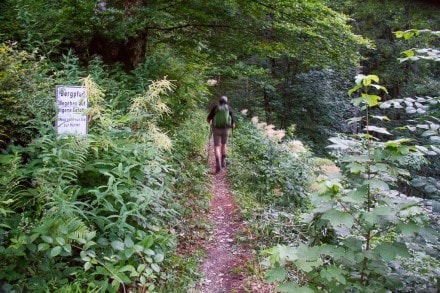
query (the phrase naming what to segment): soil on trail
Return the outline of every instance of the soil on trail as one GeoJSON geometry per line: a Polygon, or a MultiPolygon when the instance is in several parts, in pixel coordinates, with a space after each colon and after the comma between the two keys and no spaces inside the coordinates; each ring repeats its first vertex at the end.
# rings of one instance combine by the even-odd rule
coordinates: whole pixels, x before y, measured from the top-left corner
{"type": "MultiPolygon", "coordinates": [[[[201,271],[204,277],[197,287],[197,292],[211,293],[250,292],[245,287],[245,267],[251,258],[251,254],[246,244],[237,241],[237,235],[244,231],[244,225],[239,216],[234,200],[233,196],[229,191],[229,187],[226,175],[227,169],[222,169],[219,173],[213,175],[212,189],[211,192],[212,196],[210,204],[209,216],[213,226],[209,240],[206,245],[206,258],[201,267],[201,271]]],[[[211,170],[215,170],[215,163],[214,154],[210,155],[210,162],[211,170]]]]}

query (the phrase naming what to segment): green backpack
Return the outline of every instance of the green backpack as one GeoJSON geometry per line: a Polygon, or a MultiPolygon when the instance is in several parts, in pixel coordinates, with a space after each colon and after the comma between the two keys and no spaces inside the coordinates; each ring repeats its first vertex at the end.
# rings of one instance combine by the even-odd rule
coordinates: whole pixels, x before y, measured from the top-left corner
{"type": "Polygon", "coordinates": [[[214,127],[219,128],[223,128],[230,127],[231,125],[231,118],[229,114],[229,109],[227,105],[228,104],[220,104],[222,105],[218,105],[215,114],[213,121],[214,127]]]}

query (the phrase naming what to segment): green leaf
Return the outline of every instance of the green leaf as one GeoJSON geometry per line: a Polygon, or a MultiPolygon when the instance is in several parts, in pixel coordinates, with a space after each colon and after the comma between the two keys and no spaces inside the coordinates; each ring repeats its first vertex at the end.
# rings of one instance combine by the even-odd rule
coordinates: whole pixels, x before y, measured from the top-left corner
{"type": "Polygon", "coordinates": [[[348,95],[350,96],[355,92],[362,88],[362,86],[358,84],[359,85],[357,85],[348,91],[348,95]]]}
{"type": "Polygon", "coordinates": [[[381,97],[377,95],[372,95],[363,93],[361,98],[361,102],[364,104],[368,105],[369,107],[373,107],[378,105],[380,100],[381,100],[381,97]]]}
{"type": "Polygon", "coordinates": [[[278,292],[295,293],[316,293],[315,291],[310,288],[306,286],[302,287],[299,287],[299,285],[295,283],[287,283],[282,285],[281,285],[276,288],[278,292]]]}
{"type": "Polygon", "coordinates": [[[134,249],[132,248],[127,248],[124,250],[124,254],[127,260],[128,259],[134,254],[134,249]]]}
{"type": "Polygon", "coordinates": [[[64,244],[62,247],[64,251],[68,253],[70,255],[72,251],[71,245],[67,244],[64,244]]]}
{"type": "Polygon", "coordinates": [[[144,248],[148,248],[152,246],[154,242],[154,239],[152,235],[148,235],[150,236],[146,236],[142,241],[142,244],[144,248]]]}
{"type": "Polygon", "coordinates": [[[154,261],[157,263],[162,262],[164,259],[164,254],[161,253],[157,253],[154,257],[154,261]]]}
{"type": "Polygon", "coordinates": [[[160,266],[155,263],[153,263],[152,262],[151,267],[153,270],[154,271],[157,273],[159,273],[161,269],[160,270],[160,266]]]}
{"type": "Polygon", "coordinates": [[[336,210],[333,209],[324,213],[323,212],[322,219],[327,220],[329,221],[332,226],[336,227],[341,225],[349,228],[353,226],[354,222],[354,220],[353,216],[347,213],[336,210]]]}
{"type": "Polygon", "coordinates": [[[114,249],[119,251],[123,251],[124,249],[124,243],[118,240],[114,240],[116,241],[112,241],[111,245],[113,248],[114,249]]]}
{"type": "Polygon", "coordinates": [[[95,237],[96,235],[96,231],[92,231],[86,234],[88,235],[86,237],[87,241],[89,241],[95,237]]]}
{"type": "Polygon", "coordinates": [[[49,249],[50,245],[47,243],[40,243],[38,246],[38,251],[47,251],[45,250],[49,249]]]}
{"type": "Polygon", "coordinates": [[[421,178],[416,178],[411,181],[411,185],[413,185],[415,187],[421,187],[427,184],[429,182],[425,179],[421,178]]]}
{"type": "Polygon", "coordinates": [[[364,130],[369,131],[375,132],[388,135],[392,135],[386,128],[378,127],[369,125],[364,128],[364,130]]]}
{"type": "Polygon", "coordinates": [[[153,250],[149,249],[144,249],[144,253],[149,256],[155,255],[155,252],[153,250]]]}
{"type": "Polygon", "coordinates": [[[411,222],[407,223],[402,223],[400,224],[396,227],[398,231],[400,231],[403,235],[404,236],[409,237],[407,236],[412,236],[414,235],[420,231],[420,228],[418,224],[411,222]]]}
{"type": "Polygon", "coordinates": [[[325,278],[328,282],[332,282],[334,280],[342,284],[346,284],[346,280],[343,273],[344,273],[344,271],[338,267],[334,266],[328,266],[320,271],[320,275],[324,280],[325,278]]]}
{"type": "Polygon", "coordinates": [[[134,243],[131,237],[130,236],[126,236],[124,242],[126,247],[130,248],[134,246],[134,243]]]}
{"type": "Polygon", "coordinates": [[[60,237],[56,237],[56,239],[55,239],[57,243],[61,246],[62,246],[66,243],[65,242],[64,238],[60,237]]]}
{"type": "Polygon", "coordinates": [[[102,246],[107,246],[109,243],[108,239],[103,237],[100,237],[97,241],[98,244],[102,246]]]}
{"type": "Polygon", "coordinates": [[[382,206],[373,208],[368,212],[364,213],[364,217],[366,222],[372,225],[380,224],[381,223],[385,221],[386,222],[394,220],[396,216],[395,212],[392,207],[388,206],[382,206]]]}
{"type": "Polygon", "coordinates": [[[377,83],[379,83],[379,77],[376,75],[370,75],[366,76],[363,80],[363,83],[365,86],[370,85],[373,81],[377,83]]]}
{"type": "Polygon", "coordinates": [[[438,191],[439,190],[435,187],[437,186],[431,185],[426,185],[424,188],[424,190],[428,193],[437,193],[438,191]]]}
{"type": "Polygon", "coordinates": [[[402,31],[398,31],[394,32],[394,33],[397,39],[398,38],[402,38],[404,34],[404,32],[402,31]]]}
{"type": "Polygon", "coordinates": [[[293,261],[297,259],[298,258],[297,253],[297,249],[293,247],[281,245],[277,247],[280,249],[278,250],[280,259],[283,261],[293,261]]]}
{"type": "Polygon", "coordinates": [[[62,247],[61,246],[57,246],[53,248],[52,248],[50,252],[50,257],[53,258],[57,256],[61,253],[62,249],[62,247]]]}
{"type": "Polygon", "coordinates": [[[52,244],[53,242],[53,241],[52,237],[48,236],[46,236],[42,235],[41,238],[42,240],[48,243],[52,244]]]}
{"type": "Polygon", "coordinates": [[[119,271],[117,272],[136,272],[136,269],[131,265],[126,265],[121,268],[117,270],[119,271]]]}
{"type": "Polygon", "coordinates": [[[298,269],[302,270],[307,273],[312,272],[315,267],[319,267],[323,265],[323,261],[320,259],[315,260],[317,261],[309,261],[305,259],[301,259],[300,257],[295,263],[298,268],[298,269]]]}
{"type": "Polygon", "coordinates": [[[410,257],[410,255],[407,248],[405,244],[400,242],[395,242],[393,243],[381,243],[374,248],[374,251],[378,253],[385,261],[390,261],[395,260],[396,256],[405,257],[410,257]]]}
{"type": "Polygon", "coordinates": [[[342,139],[337,137],[333,137],[329,139],[333,144],[326,147],[331,148],[338,148],[344,150],[352,148],[356,146],[357,144],[355,141],[351,140],[342,139]]]}
{"type": "Polygon", "coordinates": [[[396,147],[400,146],[405,143],[411,142],[411,139],[399,139],[395,140],[392,140],[385,142],[385,145],[388,147],[396,147]]]}
{"type": "Polygon", "coordinates": [[[272,283],[276,281],[280,281],[280,282],[284,281],[284,280],[286,276],[286,271],[284,268],[280,267],[275,267],[266,272],[266,278],[265,276],[266,281],[272,283]]]}
{"type": "Polygon", "coordinates": [[[87,249],[89,249],[91,247],[96,245],[97,244],[93,241],[89,241],[85,244],[84,248],[87,249]]]}
{"type": "Polygon", "coordinates": [[[362,165],[356,162],[354,162],[347,165],[351,173],[355,174],[364,173],[366,170],[365,166],[362,165]]]}
{"type": "Polygon", "coordinates": [[[346,193],[341,199],[344,202],[356,204],[363,204],[367,199],[366,191],[361,189],[356,189],[346,193]]]}
{"type": "Polygon", "coordinates": [[[370,187],[370,188],[374,189],[385,190],[383,191],[389,190],[389,185],[384,181],[376,179],[371,179],[373,180],[365,180],[364,183],[365,185],[369,185],[370,187]]]}
{"type": "Polygon", "coordinates": [[[137,271],[139,273],[141,273],[146,269],[147,265],[148,264],[140,264],[139,266],[138,264],[137,271]]]}

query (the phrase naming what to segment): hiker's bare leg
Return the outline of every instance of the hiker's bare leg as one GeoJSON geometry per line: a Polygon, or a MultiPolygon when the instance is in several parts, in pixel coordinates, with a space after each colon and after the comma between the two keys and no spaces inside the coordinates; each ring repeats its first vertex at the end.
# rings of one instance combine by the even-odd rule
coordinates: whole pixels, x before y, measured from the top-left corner
{"type": "Polygon", "coordinates": [[[220,172],[221,168],[221,146],[215,146],[215,151],[216,167],[216,173],[220,172]]]}
{"type": "Polygon", "coordinates": [[[221,149],[221,164],[222,168],[225,168],[226,166],[226,158],[227,146],[226,144],[222,144],[221,149]]]}
{"type": "Polygon", "coordinates": [[[215,146],[215,156],[216,160],[217,158],[221,158],[223,147],[219,146],[215,146]]]}
{"type": "Polygon", "coordinates": [[[227,146],[226,144],[222,144],[221,147],[221,154],[222,156],[226,156],[227,150],[227,146]]]}

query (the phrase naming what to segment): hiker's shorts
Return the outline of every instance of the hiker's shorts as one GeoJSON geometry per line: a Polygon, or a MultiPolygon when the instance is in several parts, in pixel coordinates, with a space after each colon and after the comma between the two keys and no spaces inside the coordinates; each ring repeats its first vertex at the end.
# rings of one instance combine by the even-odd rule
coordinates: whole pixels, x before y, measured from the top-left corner
{"type": "Polygon", "coordinates": [[[214,146],[219,146],[223,144],[227,144],[228,138],[228,134],[229,128],[213,128],[213,134],[214,142],[214,146]]]}

